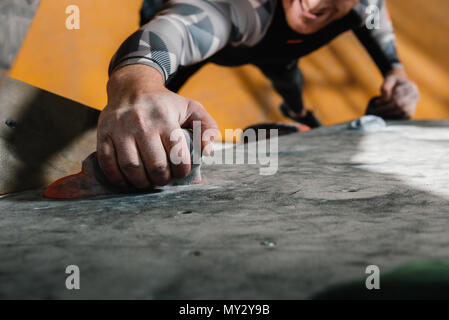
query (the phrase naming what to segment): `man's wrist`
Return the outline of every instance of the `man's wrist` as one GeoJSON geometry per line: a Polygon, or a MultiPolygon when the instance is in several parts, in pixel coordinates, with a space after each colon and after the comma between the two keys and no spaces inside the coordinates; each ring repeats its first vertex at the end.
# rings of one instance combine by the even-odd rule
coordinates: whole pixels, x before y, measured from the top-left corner
{"type": "Polygon", "coordinates": [[[125,99],[135,99],[141,94],[146,94],[163,90],[165,89],[164,80],[159,71],[149,66],[143,65],[130,65],[121,68],[112,73],[107,84],[108,101],[119,99],[120,100],[125,99]]]}
{"type": "Polygon", "coordinates": [[[143,83],[144,81],[148,84],[159,86],[164,86],[164,80],[160,72],[154,68],[150,66],[139,64],[134,65],[129,65],[118,69],[114,72],[110,76],[109,82],[135,81],[139,83],[143,83]]]}
{"type": "Polygon", "coordinates": [[[393,67],[390,71],[385,74],[385,78],[390,77],[388,76],[394,75],[406,78],[408,78],[405,69],[404,70],[403,66],[395,66],[397,67],[393,67]]]}

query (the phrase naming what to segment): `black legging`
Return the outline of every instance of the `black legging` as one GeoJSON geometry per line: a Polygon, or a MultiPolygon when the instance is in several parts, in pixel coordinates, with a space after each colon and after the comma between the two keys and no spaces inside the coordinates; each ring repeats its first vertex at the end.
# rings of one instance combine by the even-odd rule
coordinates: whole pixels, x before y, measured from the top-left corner
{"type": "Polygon", "coordinates": [[[140,26],[144,25],[152,19],[153,19],[157,12],[161,9],[163,5],[168,0],[144,0],[140,11],[140,26]]]}
{"type": "MultiPolygon", "coordinates": [[[[296,60],[284,63],[268,64],[260,64],[256,65],[262,72],[272,83],[273,86],[283,99],[285,104],[288,108],[296,113],[302,112],[303,108],[302,92],[304,87],[304,78],[301,71],[297,66],[299,62],[296,60]]],[[[168,89],[174,92],[178,92],[188,79],[196,73],[202,67],[209,62],[214,62],[212,58],[192,66],[183,67],[179,67],[178,71],[168,80],[167,85],[168,89]]]]}

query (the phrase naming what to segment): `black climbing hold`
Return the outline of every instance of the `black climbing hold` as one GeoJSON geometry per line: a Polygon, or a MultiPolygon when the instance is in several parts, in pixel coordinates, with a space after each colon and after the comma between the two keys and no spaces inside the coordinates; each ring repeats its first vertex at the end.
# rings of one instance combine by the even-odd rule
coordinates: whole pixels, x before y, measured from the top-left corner
{"type": "Polygon", "coordinates": [[[264,246],[268,247],[272,247],[276,246],[276,243],[275,242],[266,240],[266,241],[261,242],[261,245],[264,246]]]}
{"type": "Polygon", "coordinates": [[[6,126],[7,126],[14,129],[17,127],[17,123],[14,120],[8,119],[5,122],[6,126]]]}

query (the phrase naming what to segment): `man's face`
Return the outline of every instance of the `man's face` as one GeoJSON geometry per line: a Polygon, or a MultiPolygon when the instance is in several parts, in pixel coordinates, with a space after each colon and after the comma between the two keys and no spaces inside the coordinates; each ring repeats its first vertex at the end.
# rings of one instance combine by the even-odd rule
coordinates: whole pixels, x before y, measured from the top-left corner
{"type": "Polygon", "coordinates": [[[297,32],[303,34],[311,34],[316,32],[323,28],[332,22],[341,18],[351,11],[351,9],[355,7],[359,0],[282,0],[287,22],[290,27],[297,32]]]}

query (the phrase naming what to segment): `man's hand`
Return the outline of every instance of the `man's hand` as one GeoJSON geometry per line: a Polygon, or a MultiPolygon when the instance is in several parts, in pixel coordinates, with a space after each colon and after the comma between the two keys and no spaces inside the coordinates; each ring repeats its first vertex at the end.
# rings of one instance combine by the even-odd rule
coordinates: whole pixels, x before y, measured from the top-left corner
{"type": "Polygon", "coordinates": [[[412,81],[408,79],[403,69],[401,67],[393,70],[385,76],[385,79],[381,89],[381,96],[373,98],[369,105],[366,113],[376,115],[386,119],[409,119],[414,115],[419,98],[419,94],[417,86],[412,81]]]}
{"type": "Polygon", "coordinates": [[[178,141],[171,141],[170,137],[173,131],[181,128],[191,128],[193,121],[201,121],[202,133],[202,147],[203,153],[209,153],[211,149],[211,143],[218,132],[217,124],[213,119],[199,103],[176,94],[165,88],[162,77],[157,70],[147,66],[139,65],[132,65],[117,70],[111,77],[108,83],[108,104],[101,114],[99,119],[97,139],[97,152],[100,167],[112,184],[123,187],[131,185],[137,188],[142,189],[151,186],[162,186],[168,184],[172,178],[180,179],[186,177],[190,171],[190,153],[184,135],[180,135],[178,141]],[[174,145],[180,151],[178,155],[182,160],[180,164],[173,164],[170,160],[170,153],[174,145]]]}

